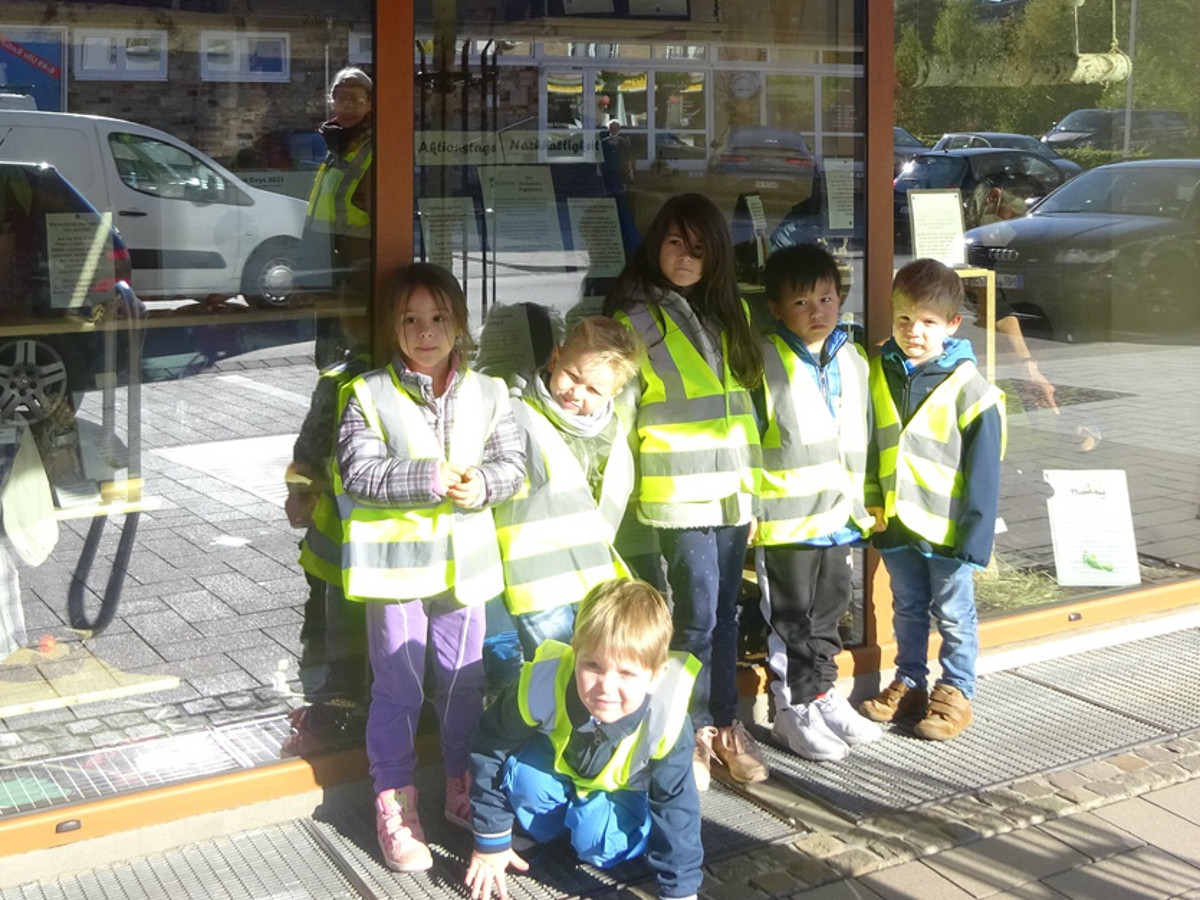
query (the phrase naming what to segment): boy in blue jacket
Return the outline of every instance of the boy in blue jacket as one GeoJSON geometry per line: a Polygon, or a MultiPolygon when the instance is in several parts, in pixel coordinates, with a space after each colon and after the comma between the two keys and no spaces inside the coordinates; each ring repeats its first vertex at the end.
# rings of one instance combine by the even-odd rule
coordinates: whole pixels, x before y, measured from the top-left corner
{"type": "Polygon", "coordinates": [[[600,583],[580,602],[572,645],[548,640],[523,668],[518,684],[507,687],[484,713],[476,732],[471,754],[471,798],[475,846],[465,879],[474,900],[507,897],[506,869],[527,871],[529,866],[513,849],[514,821],[537,842],[547,842],[566,832],[581,861],[603,868],[644,855],[656,877],[661,898],[694,898],[702,881],[699,798],[692,772],[694,740],[687,704],[700,663],[687,652],[668,653],[673,625],[665,599],[646,582],[618,579],[600,583]]]}
{"type": "Polygon", "coordinates": [[[953,270],[932,259],[918,259],[903,267],[894,277],[892,297],[892,336],[871,364],[870,385],[874,424],[870,470],[877,473],[878,483],[867,487],[867,507],[883,508],[883,525],[878,515],[874,539],[890,576],[893,599],[893,624],[897,646],[895,679],[882,693],[860,705],[861,714],[877,722],[920,717],[914,728],[917,737],[934,740],[953,739],[972,723],[979,631],[974,600],[974,572],[985,567],[991,555],[999,497],[1000,469],[1005,440],[1004,395],[978,372],[969,342],[952,337],[962,322],[963,282],[953,270]],[[942,672],[931,693],[927,693],[929,626],[931,613],[942,638],[939,660],[942,672]]]}

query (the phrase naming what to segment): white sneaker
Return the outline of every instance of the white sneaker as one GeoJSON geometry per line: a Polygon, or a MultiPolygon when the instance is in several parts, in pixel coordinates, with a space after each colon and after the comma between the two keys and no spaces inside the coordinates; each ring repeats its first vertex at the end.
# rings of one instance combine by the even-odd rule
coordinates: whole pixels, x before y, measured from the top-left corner
{"type": "Polygon", "coordinates": [[[824,696],[814,701],[811,706],[818,711],[828,729],[841,740],[852,746],[868,743],[876,740],[882,736],[882,730],[879,725],[858,714],[844,698],[832,687],[824,696]]]}
{"type": "Polygon", "coordinates": [[[814,761],[836,761],[844,759],[850,753],[850,747],[829,728],[814,703],[799,708],[789,707],[777,712],[772,730],[773,737],[799,756],[814,761]]]}

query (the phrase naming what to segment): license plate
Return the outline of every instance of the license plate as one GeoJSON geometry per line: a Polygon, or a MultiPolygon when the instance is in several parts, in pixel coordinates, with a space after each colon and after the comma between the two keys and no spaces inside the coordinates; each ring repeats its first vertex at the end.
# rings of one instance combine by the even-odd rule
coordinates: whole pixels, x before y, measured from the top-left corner
{"type": "Polygon", "coordinates": [[[754,184],[756,188],[763,189],[777,189],[780,187],[780,183],[776,181],[756,180],[754,184]]]}
{"type": "Polygon", "coordinates": [[[1014,290],[1018,290],[1023,289],[1023,275],[1019,274],[997,274],[996,279],[996,284],[998,288],[1014,290]]]}

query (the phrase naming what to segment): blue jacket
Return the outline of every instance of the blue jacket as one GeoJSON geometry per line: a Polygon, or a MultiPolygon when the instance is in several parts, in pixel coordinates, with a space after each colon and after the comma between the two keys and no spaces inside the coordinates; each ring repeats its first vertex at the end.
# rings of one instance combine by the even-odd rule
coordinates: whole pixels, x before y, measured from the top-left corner
{"type": "MultiPolygon", "coordinates": [[[[964,432],[961,465],[965,486],[957,523],[958,543],[953,547],[934,545],[911,533],[898,519],[889,521],[887,530],[874,536],[873,542],[882,552],[903,547],[913,548],[926,555],[957,559],[976,567],[985,567],[991,555],[999,502],[1003,426],[1000,409],[992,407],[981,414],[964,432]]],[[[882,363],[889,390],[905,425],[928,397],[959,365],[976,360],[968,340],[948,338],[941,355],[913,368],[892,338],[882,347],[882,363]]],[[[878,447],[873,441],[868,460],[868,472],[878,472],[878,447]]],[[[868,484],[867,506],[882,506],[877,487],[868,484]]]]}
{"type": "MultiPolygon", "coordinates": [[[[661,898],[689,897],[697,893],[702,880],[703,850],[699,840],[700,806],[692,771],[694,733],[686,722],[675,745],[663,758],[651,761],[648,796],[651,825],[646,858],[656,877],[661,898]]],[[[470,764],[473,823],[477,851],[498,852],[511,846],[511,828],[515,818],[506,795],[499,786],[502,768],[507,758],[541,733],[522,718],[518,703],[518,684],[507,686],[482,715],[472,742],[470,764]],[[482,845],[478,836],[488,836],[482,845]]],[[[573,731],[563,758],[577,772],[589,778],[599,773],[611,758],[617,744],[641,724],[649,705],[648,700],[636,711],[612,724],[595,723],[579,698],[573,677],[568,683],[565,700],[573,731]]]]}

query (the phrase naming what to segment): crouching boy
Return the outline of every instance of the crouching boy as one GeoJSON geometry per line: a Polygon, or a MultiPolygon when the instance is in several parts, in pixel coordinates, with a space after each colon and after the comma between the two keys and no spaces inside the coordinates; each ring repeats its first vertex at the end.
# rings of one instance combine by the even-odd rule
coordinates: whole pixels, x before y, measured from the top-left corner
{"type": "Polygon", "coordinates": [[[548,641],[524,667],[518,683],[507,688],[485,712],[477,730],[471,753],[471,792],[475,845],[465,880],[474,899],[487,900],[494,893],[507,897],[506,870],[528,871],[528,864],[512,849],[514,821],[536,842],[547,842],[566,832],[581,861],[604,868],[644,854],[656,877],[661,898],[694,898],[702,879],[699,798],[692,775],[693,731],[686,710],[700,662],[686,652],[667,653],[673,625],[665,600],[652,586],[636,580],[611,580],[595,586],[580,603],[572,645],[548,641]]]}

